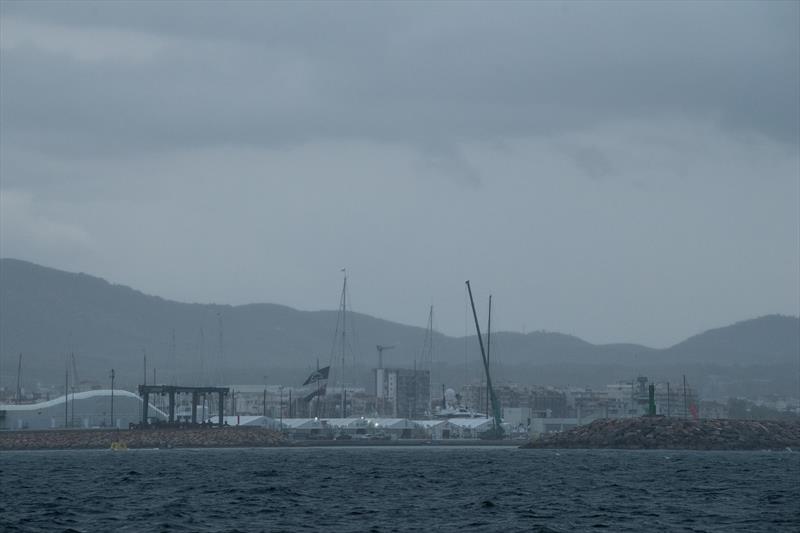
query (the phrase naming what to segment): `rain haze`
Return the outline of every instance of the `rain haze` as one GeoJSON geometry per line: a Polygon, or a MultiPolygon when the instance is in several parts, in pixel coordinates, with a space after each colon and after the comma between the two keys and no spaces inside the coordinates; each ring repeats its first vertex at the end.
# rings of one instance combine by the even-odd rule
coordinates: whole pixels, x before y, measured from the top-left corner
{"type": "Polygon", "coordinates": [[[437,330],[456,337],[467,333],[463,280],[471,279],[481,306],[492,292],[497,328],[515,331],[547,330],[571,333],[592,342],[636,342],[662,348],[706,329],[769,313],[800,314],[800,8],[798,2],[550,3],[132,3],[2,2],[0,43],[0,254],[70,271],[82,271],[156,295],[185,302],[278,303],[303,310],[336,309],[343,266],[349,271],[353,310],[405,324],[424,326],[429,304],[437,306],[437,330]]]}
{"type": "Polygon", "coordinates": [[[89,1],[0,2],[0,531],[590,531],[705,531],[717,533],[797,533],[800,529],[800,191],[800,1],[355,1],[89,1]]]}

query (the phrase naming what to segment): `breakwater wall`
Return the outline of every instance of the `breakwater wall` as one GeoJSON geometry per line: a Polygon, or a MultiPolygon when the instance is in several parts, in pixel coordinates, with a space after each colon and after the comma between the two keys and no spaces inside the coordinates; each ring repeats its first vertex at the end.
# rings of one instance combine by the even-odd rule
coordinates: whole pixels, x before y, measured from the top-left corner
{"type": "Polygon", "coordinates": [[[7,450],[85,449],[109,449],[114,442],[124,443],[128,448],[191,448],[214,447],[259,447],[282,446],[287,444],[286,438],[278,432],[263,428],[239,427],[225,427],[221,428],[152,429],[132,430],[53,430],[31,431],[0,431],[0,451],[7,450]]]}
{"type": "Polygon", "coordinates": [[[679,449],[702,450],[783,450],[787,448],[800,451],[800,421],[712,420],[695,420],[661,417],[642,417],[640,418],[610,419],[597,420],[589,424],[564,432],[544,435],[525,444],[522,448],[601,448],[624,449],[679,449]]]}

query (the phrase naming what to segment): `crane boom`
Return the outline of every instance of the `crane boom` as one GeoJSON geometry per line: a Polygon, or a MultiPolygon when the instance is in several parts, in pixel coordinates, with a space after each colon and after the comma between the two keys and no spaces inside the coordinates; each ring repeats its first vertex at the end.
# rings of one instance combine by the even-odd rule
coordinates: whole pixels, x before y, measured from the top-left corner
{"type": "Polygon", "coordinates": [[[395,346],[393,345],[386,346],[382,345],[378,345],[376,346],[378,353],[379,359],[378,364],[378,368],[381,369],[383,368],[383,363],[382,354],[384,350],[390,350],[395,348],[395,346]]]}
{"type": "Polygon", "coordinates": [[[498,401],[492,385],[490,374],[489,365],[485,350],[475,307],[469,279],[466,284],[468,291],[473,315],[483,363],[486,376],[486,381],[491,401],[491,405],[494,422],[494,426],[491,437],[496,438],[502,438],[504,432],[502,426],[502,418],[498,401]]]}

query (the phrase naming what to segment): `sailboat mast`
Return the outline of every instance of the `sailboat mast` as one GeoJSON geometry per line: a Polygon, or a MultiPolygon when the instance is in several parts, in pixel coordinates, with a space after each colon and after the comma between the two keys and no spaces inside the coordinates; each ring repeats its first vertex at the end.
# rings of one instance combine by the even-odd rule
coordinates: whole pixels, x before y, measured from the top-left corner
{"type": "Polygon", "coordinates": [[[318,418],[320,415],[320,411],[319,406],[320,408],[321,395],[319,381],[320,383],[319,376],[319,358],[317,358],[316,367],[315,379],[317,388],[317,393],[315,405],[316,417],[318,418]]]}
{"type": "Polygon", "coordinates": [[[171,332],[170,349],[170,363],[172,376],[171,377],[171,385],[177,385],[177,380],[176,376],[177,372],[176,353],[176,341],[175,328],[172,328],[171,332]]]}
{"type": "Polygon", "coordinates": [[[221,311],[217,312],[218,324],[218,352],[216,378],[221,385],[224,381],[223,367],[224,357],[224,336],[223,317],[221,311]]]}
{"type": "Polygon", "coordinates": [[[429,309],[428,326],[428,354],[427,359],[430,366],[429,367],[430,374],[429,378],[430,398],[434,398],[433,361],[433,317],[434,307],[432,304],[429,309]]]}
{"type": "Polygon", "coordinates": [[[65,392],[64,399],[65,407],[64,428],[68,427],[69,423],[69,419],[68,417],[69,413],[68,409],[69,409],[68,399],[69,379],[69,365],[68,360],[65,360],[65,392]]]}
{"type": "Polygon", "coordinates": [[[483,364],[486,375],[487,388],[489,389],[492,411],[493,411],[494,425],[493,433],[495,437],[502,437],[503,433],[502,422],[502,415],[498,401],[492,386],[489,368],[484,347],[483,338],[480,329],[469,280],[465,282],[467,288],[478,340],[483,364]]]}
{"type": "MultiPolygon", "coordinates": [[[[343,392],[344,390],[345,363],[346,351],[346,300],[347,278],[347,274],[346,269],[343,269],[344,277],[341,300],[342,306],[341,308],[342,312],[342,333],[341,362],[341,377],[340,384],[343,392]]],[[[344,394],[342,394],[342,406],[341,410],[342,416],[344,416],[345,404],[344,394]]]]}
{"type": "Polygon", "coordinates": [[[78,377],[76,361],[74,352],[71,353],[72,375],[71,392],[72,390],[72,407],[70,423],[73,428],[75,425],[75,396],[76,388],[78,381],[78,377]]]}
{"type": "MultiPolygon", "coordinates": [[[[490,293],[489,298],[488,325],[487,330],[487,344],[486,351],[487,367],[490,367],[491,334],[491,323],[492,301],[492,296],[490,293]]],[[[489,419],[490,401],[489,389],[487,382],[486,397],[486,418],[489,419]]]]}
{"type": "Polygon", "coordinates": [[[16,403],[20,405],[22,397],[21,386],[21,377],[22,359],[23,355],[20,351],[18,362],[17,376],[16,393],[16,403]]]}

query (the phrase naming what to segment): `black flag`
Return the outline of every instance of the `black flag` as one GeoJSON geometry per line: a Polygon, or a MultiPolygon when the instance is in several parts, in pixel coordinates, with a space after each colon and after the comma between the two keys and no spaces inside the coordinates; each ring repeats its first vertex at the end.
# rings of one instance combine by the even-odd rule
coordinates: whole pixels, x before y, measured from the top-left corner
{"type": "Polygon", "coordinates": [[[306,396],[304,397],[304,401],[307,403],[311,401],[314,397],[319,396],[325,395],[326,391],[326,386],[324,385],[318,389],[315,390],[306,396]]]}
{"type": "Polygon", "coordinates": [[[320,369],[314,372],[307,378],[303,384],[303,386],[310,384],[310,383],[323,380],[328,379],[330,369],[330,365],[320,369]]]}

